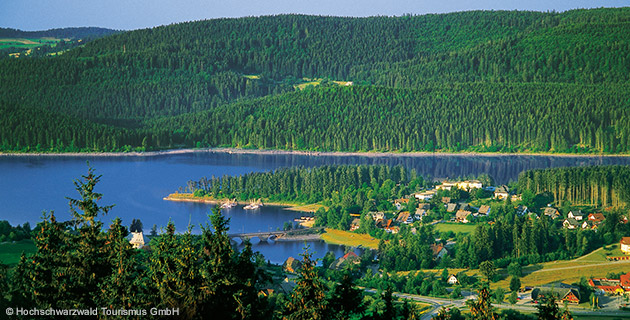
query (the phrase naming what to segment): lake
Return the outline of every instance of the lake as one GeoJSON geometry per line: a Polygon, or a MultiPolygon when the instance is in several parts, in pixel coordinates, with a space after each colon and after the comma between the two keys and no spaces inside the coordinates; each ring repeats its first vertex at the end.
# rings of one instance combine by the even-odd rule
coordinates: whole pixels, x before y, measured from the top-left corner
{"type": "MultiPolygon", "coordinates": [[[[206,204],[163,201],[163,197],[176,191],[190,180],[197,180],[205,176],[237,175],[255,171],[265,171],[288,166],[301,166],[310,167],[334,164],[373,164],[402,165],[415,169],[424,176],[437,179],[479,175],[485,173],[491,175],[497,183],[506,183],[517,178],[521,171],[534,168],[612,164],[630,164],[630,157],[582,157],[515,155],[505,156],[467,155],[387,156],[357,156],[286,154],[269,154],[202,152],[193,152],[150,156],[0,156],[0,220],[7,220],[13,225],[30,222],[33,227],[41,218],[42,211],[54,210],[58,220],[67,220],[71,218],[66,197],[78,198],[72,181],[87,173],[87,161],[102,178],[95,191],[103,194],[100,205],[116,204],[109,215],[100,218],[107,226],[114,217],[120,217],[127,226],[135,218],[141,220],[147,233],[154,224],[162,228],[172,219],[178,231],[185,231],[189,225],[193,227],[193,232],[200,232],[199,225],[207,223],[211,205],[206,204]]],[[[240,206],[223,212],[230,218],[230,232],[237,233],[276,230],[302,214],[267,205],[256,211],[243,210],[240,206]]],[[[289,256],[297,257],[305,244],[300,242],[278,242],[270,245],[264,241],[254,247],[274,263],[281,263],[289,256]]],[[[309,243],[316,257],[321,257],[330,249],[338,256],[343,253],[344,247],[329,245],[319,241],[309,243]]]]}

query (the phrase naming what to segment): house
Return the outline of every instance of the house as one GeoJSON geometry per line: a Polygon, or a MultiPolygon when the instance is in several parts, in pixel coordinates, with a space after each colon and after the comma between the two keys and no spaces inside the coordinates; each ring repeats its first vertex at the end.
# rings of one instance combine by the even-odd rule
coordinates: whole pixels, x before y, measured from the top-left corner
{"type": "Polygon", "coordinates": [[[626,291],[621,287],[619,279],[594,278],[589,279],[589,285],[600,292],[612,295],[617,295],[622,294],[626,291]]]}
{"type": "Polygon", "coordinates": [[[457,279],[456,275],[452,274],[448,277],[447,282],[450,285],[455,285],[459,283],[458,279],[457,279]]]}
{"type": "Polygon", "coordinates": [[[580,296],[579,287],[569,285],[562,283],[554,283],[552,284],[546,285],[534,288],[531,293],[532,300],[539,300],[545,296],[554,295],[558,300],[573,303],[580,303],[580,296]]]}
{"type": "Polygon", "coordinates": [[[329,267],[330,269],[339,270],[348,265],[353,264],[358,264],[360,263],[360,259],[358,255],[351,251],[334,261],[329,267]]]}
{"type": "Polygon", "coordinates": [[[622,237],[621,241],[620,242],[620,249],[623,253],[628,254],[630,254],[630,237],[622,237]]]}
{"type": "Polygon", "coordinates": [[[576,210],[578,211],[570,211],[568,215],[568,218],[572,218],[578,221],[582,221],[586,215],[586,213],[584,213],[580,210],[576,210]]]}
{"type": "Polygon", "coordinates": [[[450,191],[453,187],[457,186],[457,182],[455,182],[443,181],[441,185],[436,186],[436,189],[439,190],[448,190],[450,191]]]}
{"type": "Polygon", "coordinates": [[[428,211],[430,209],[431,205],[428,203],[422,203],[418,205],[418,209],[422,209],[428,211]]]}
{"type": "Polygon", "coordinates": [[[301,263],[299,260],[292,258],[294,257],[290,257],[284,262],[283,267],[283,269],[288,272],[293,273],[294,273],[301,267],[301,263]]]}
{"type": "Polygon", "coordinates": [[[448,212],[452,212],[456,211],[457,207],[457,204],[453,203],[448,203],[447,206],[446,211],[448,212]]]}
{"type": "Polygon", "coordinates": [[[580,226],[580,222],[572,218],[568,218],[563,221],[563,227],[569,229],[575,229],[579,227],[580,226]]]}
{"type": "Polygon", "coordinates": [[[431,247],[430,245],[433,255],[434,259],[438,260],[442,258],[444,256],[448,254],[448,252],[446,248],[441,244],[431,244],[431,247]]]}
{"type": "Polygon", "coordinates": [[[502,200],[507,199],[507,198],[509,195],[509,189],[507,186],[503,185],[495,189],[494,193],[494,197],[497,199],[502,200]]]}
{"type": "Polygon", "coordinates": [[[487,205],[483,205],[479,208],[478,213],[480,215],[486,215],[490,214],[491,209],[490,206],[487,205]]]}
{"type": "Polygon", "coordinates": [[[463,189],[469,191],[472,189],[480,189],[483,187],[482,183],[478,180],[465,180],[467,181],[458,182],[457,185],[458,188],[463,189]]]}
{"type": "Polygon", "coordinates": [[[625,293],[630,292],[630,273],[622,274],[619,279],[593,278],[589,280],[589,284],[594,288],[598,290],[603,293],[614,295],[624,294],[625,293]]]}
{"type": "Polygon", "coordinates": [[[456,213],[456,221],[464,223],[466,223],[470,222],[469,217],[471,214],[471,212],[470,211],[462,210],[458,210],[456,213]]]}
{"type": "Polygon", "coordinates": [[[424,192],[415,194],[415,197],[419,200],[431,200],[433,197],[437,192],[436,190],[429,190],[424,192]]]}
{"type": "Polygon", "coordinates": [[[385,218],[385,214],[382,212],[369,212],[368,215],[375,221],[381,220],[385,218]]]}
{"type": "Polygon", "coordinates": [[[451,202],[451,198],[449,197],[442,197],[441,201],[443,202],[441,203],[447,204],[451,202]]]}
{"type": "Polygon", "coordinates": [[[527,206],[520,205],[515,208],[516,215],[522,216],[528,212],[528,210],[527,206]]]}
{"type": "Polygon", "coordinates": [[[350,231],[354,231],[360,228],[360,219],[358,218],[356,218],[351,222],[350,231]]]}
{"type": "Polygon", "coordinates": [[[551,207],[547,207],[543,209],[540,210],[543,210],[544,215],[551,217],[553,219],[555,219],[559,217],[560,215],[559,211],[555,208],[551,207]]]}
{"type": "Polygon", "coordinates": [[[144,236],[142,231],[138,232],[131,232],[131,234],[129,242],[132,246],[133,248],[138,249],[143,248],[147,242],[148,244],[148,239],[144,236]]]}
{"type": "Polygon", "coordinates": [[[394,206],[395,206],[397,210],[401,210],[403,208],[409,203],[409,199],[397,199],[396,201],[395,199],[394,206]]]}
{"type": "Polygon", "coordinates": [[[604,215],[601,213],[597,213],[593,214],[589,214],[587,219],[592,222],[596,224],[598,224],[604,221],[605,219],[604,215]]]}
{"type": "Polygon", "coordinates": [[[421,209],[417,208],[414,217],[415,220],[420,220],[426,215],[428,215],[428,211],[424,210],[425,209],[421,209]]]}
{"type": "Polygon", "coordinates": [[[400,212],[396,220],[399,223],[406,223],[404,224],[412,223],[413,221],[413,219],[408,211],[402,211],[404,212],[400,212]]]}
{"type": "Polygon", "coordinates": [[[470,207],[468,203],[459,203],[458,206],[459,206],[459,210],[468,210],[470,207]]]}
{"type": "Polygon", "coordinates": [[[392,222],[392,220],[390,219],[380,219],[375,222],[376,227],[379,228],[385,229],[391,226],[392,222]]]}

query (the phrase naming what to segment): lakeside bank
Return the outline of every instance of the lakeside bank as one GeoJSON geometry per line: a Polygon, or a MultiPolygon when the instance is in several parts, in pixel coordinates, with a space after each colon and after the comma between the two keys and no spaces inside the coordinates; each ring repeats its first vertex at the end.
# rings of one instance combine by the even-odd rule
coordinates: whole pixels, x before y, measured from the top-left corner
{"type": "MultiPolygon", "coordinates": [[[[190,193],[172,193],[162,199],[166,201],[185,202],[191,202],[213,204],[218,205],[222,204],[231,199],[216,199],[210,196],[198,197],[190,193]]],[[[285,202],[269,202],[265,201],[262,205],[284,207],[285,210],[313,213],[317,211],[321,207],[325,207],[319,204],[309,204],[285,202]]],[[[247,205],[251,203],[251,201],[235,201],[236,205],[247,205]]]]}
{"type": "Polygon", "coordinates": [[[0,156],[60,156],[79,157],[83,156],[88,157],[152,157],[166,155],[197,153],[251,154],[256,155],[292,155],[345,157],[349,156],[372,157],[416,157],[439,156],[486,157],[519,156],[552,157],[569,157],[588,158],[611,157],[630,157],[630,154],[590,154],[568,153],[521,152],[513,153],[491,152],[429,152],[425,151],[407,152],[378,152],[374,151],[358,152],[330,151],[314,151],[292,150],[270,149],[251,149],[229,148],[218,147],[216,148],[210,148],[196,149],[192,148],[178,149],[171,149],[158,151],[136,152],[76,152],[66,153],[30,152],[25,153],[17,152],[0,152],[0,156]]]}

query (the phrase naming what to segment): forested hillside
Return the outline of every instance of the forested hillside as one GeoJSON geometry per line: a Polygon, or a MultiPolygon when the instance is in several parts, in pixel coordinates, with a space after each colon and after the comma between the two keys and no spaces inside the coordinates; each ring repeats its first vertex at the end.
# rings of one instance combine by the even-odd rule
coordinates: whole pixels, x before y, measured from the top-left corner
{"type": "Polygon", "coordinates": [[[556,201],[568,201],[573,205],[594,205],[606,207],[610,206],[618,208],[627,206],[630,202],[630,166],[591,166],[589,167],[578,167],[532,170],[521,173],[518,180],[519,190],[530,190],[535,194],[549,192],[553,195],[556,201]]]}
{"type": "Polygon", "coordinates": [[[0,103],[5,111],[2,121],[13,124],[0,132],[2,150],[23,151],[44,150],[63,151],[72,143],[69,132],[79,129],[86,138],[74,138],[75,148],[84,151],[121,151],[136,148],[154,149],[190,146],[214,146],[353,151],[430,151],[577,152],[611,153],[628,151],[628,79],[630,72],[630,8],[575,10],[562,13],[479,11],[417,16],[353,18],[288,15],[208,20],[119,33],[92,41],[58,56],[22,59],[0,58],[0,103]],[[49,112],[94,123],[78,129],[69,124],[50,130],[49,112]],[[18,128],[16,117],[27,114],[32,124],[32,134],[18,128]],[[103,126],[117,134],[101,138],[88,131],[103,126]],[[295,85],[320,82],[324,88],[296,90],[295,85]],[[330,80],[351,81],[356,88],[339,88],[330,80]]]}

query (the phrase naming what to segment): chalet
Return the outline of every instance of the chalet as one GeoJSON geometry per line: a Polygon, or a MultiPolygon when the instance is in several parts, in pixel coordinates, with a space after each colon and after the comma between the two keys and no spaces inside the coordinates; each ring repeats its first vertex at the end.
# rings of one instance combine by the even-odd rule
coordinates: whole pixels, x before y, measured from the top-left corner
{"type": "Polygon", "coordinates": [[[603,293],[614,295],[622,294],[630,292],[630,273],[622,274],[619,279],[595,278],[590,279],[589,283],[594,289],[598,290],[603,293]]]}
{"type": "Polygon", "coordinates": [[[283,269],[288,272],[293,273],[294,273],[301,267],[301,263],[299,260],[292,258],[294,257],[290,257],[284,262],[283,267],[283,269]]]}
{"type": "Polygon", "coordinates": [[[480,215],[486,215],[490,214],[491,210],[490,206],[486,205],[483,205],[479,208],[478,213],[480,215]]]}
{"type": "Polygon", "coordinates": [[[368,215],[375,221],[381,220],[385,218],[385,214],[382,212],[369,212],[368,215]]]}
{"type": "Polygon", "coordinates": [[[377,220],[376,220],[375,224],[377,228],[385,229],[391,226],[392,224],[392,220],[390,219],[379,219],[377,220]]]}
{"type": "Polygon", "coordinates": [[[597,213],[593,214],[589,214],[587,219],[592,222],[596,224],[598,224],[604,221],[605,219],[604,215],[601,213],[597,213]]]}
{"type": "Polygon", "coordinates": [[[458,210],[456,213],[456,221],[464,223],[466,223],[470,222],[469,217],[470,219],[471,212],[470,211],[462,210],[458,210]]]}
{"type": "Polygon", "coordinates": [[[451,202],[451,198],[449,197],[442,197],[441,201],[443,202],[441,203],[447,204],[451,202]]]}
{"type": "Polygon", "coordinates": [[[415,213],[414,215],[414,219],[417,220],[421,220],[424,216],[428,215],[428,211],[427,210],[418,208],[415,213]]]}
{"type": "Polygon", "coordinates": [[[528,212],[528,207],[526,206],[520,205],[515,208],[516,215],[522,216],[528,212]]]}
{"type": "Polygon", "coordinates": [[[453,203],[448,203],[446,207],[446,211],[448,212],[452,212],[456,211],[457,207],[457,204],[453,203]]]}
{"type": "Polygon", "coordinates": [[[452,274],[448,277],[447,282],[447,283],[451,285],[455,285],[459,283],[458,279],[457,279],[456,275],[452,274]]]}
{"type": "Polygon", "coordinates": [[[354,231],[360,228],[360,219],[358,218],[356,218],[351,222],[350,231],[354,231]]]}
{"type": "Polygon", "coordinates": [[[468,180],[460,182],[457,184],[458,188],[463,189],[469,191],[472,189],[480,189],[483,187],[482,183],[478,180],[468,180]]]}
{"type": "Polygon", "coordinates": [[[458,206],[459,206],[459,210],[468,210],[470,207],[468,203],[459,203],[458,206]]]}
{"type": "Polygon", "coordinates": [[[588,221],[589,220],[584,220],[581,224],[581,228],[584,229],[591,229],[593,225],[592,222],[588,221]]]}
{"type": "Polygon", "coordinates": [[[555,219],[559,217],[560,215],[559,211],[555,208],[551,207],[547,207],[543,209],[543,214],[552,218],[553,219],[555,219]]]}
{"type": "Polygon", "coordinates": [[[613,295],[617,295],[625,293],[625,291],[620,284],[620,280],[618,279],[594,278],[589,279],[589,285],[597,291],[608,294],[613,295]]]}
{"type": "Polygon", "coordinates": [[[131,232],[131,235],[127,237],[130,238],[129,242],[132,246],[132,247],[136,249],[140,249],[144,247],[147,242],[148,244],[148,239],[144,236],[142,231],[138,232],[131,232]]]}
{"type": "Polygon", "coordinates": [[[436,189],[439,190],[449,190],[449,192],[452,188],[457,186],[457,182],[455,182],[443,181],[441,185],[436,186],[436,189]]]}
{"type": "Polygon", "coordinates": [[[580,222],[572,218],[568,218],[563,221],[563,227],[567,229],[575,229],[579,227],[580,227],[580,222]]]}
{"type": "Polygon", "coordinates": [[[562,283],[555,283],[553,284],[546,285],[539,287],[537,287],[532,290],[531,295],[532,300],[539,300],[544,297],[552,295],[556,296],[558,300],[565,302],[576,303],[580,303],[580,296],[579,287],[569,285],[562,283]]]}
{"type": "Polygon", "coordinates": [[[578,221],[582,221],[583,220],[585,216],[588,216],[580,210],[576,210],[578,211],[570,211],[568,215],[568,218],[572,218],[578,221]]]}
{"type": "Polygon", "coordinates": [[[422,209],[428,211],[430,209],[431,205],[428,203],[422,203],[418,205],[418,209],[422,209]]]}
{"type": "Polygon", "coordinates": [[[434,259],[438,260],[442,258],[444,256],[448,254],[448,252],[446,248],[441,244],[431,244],[431,247],[430,245],[433,255],[434,259]]]}
{"type": "Polygon", "coordinates": [[[413,223],[413,218],[408,211],[403,211],[402,213],[401,211],[396,220],[399,223],[403,223],[408,224],[413,223]]]}
{"type": "Polygon", "coordinates": [[[630,237],[622,237],[621,241],[620,242],[620,249],[623,253],[628,254],[630,254],[630,237]]]}
{"type": "Polygon", "coordinates": [[[360,263],[360,259],[358,255],[351,251],[334,261],[329,267],[331,269],[338,270],[343,269],[343,267],[353,264],[358,264],[360,263]]]}
{"type": "Polygon", "coordinates": [[[509,190],[507,186],[503,185],[495,189],[494,193],[494,197],[497,199],[502,200],[507,199],[507,198],[509,195],[509,190]]]}
{"type": "Polygon", "coordinates": [[[438,192],[435,190],[430,190],[420,193],[416,193],[415,196],[417,199],[422,200],[431,200],[435,194],[438,192]]]}

